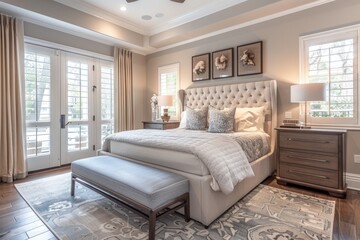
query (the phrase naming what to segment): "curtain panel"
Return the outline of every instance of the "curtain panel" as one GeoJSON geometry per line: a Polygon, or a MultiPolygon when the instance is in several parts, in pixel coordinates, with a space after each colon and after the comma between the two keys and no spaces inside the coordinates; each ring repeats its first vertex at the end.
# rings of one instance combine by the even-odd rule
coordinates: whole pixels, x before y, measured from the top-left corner
{"type": "Polygon", "coordinates": [[[0,182],[11,182],[15,179],[19,178],[23,178],[27,175],[24,145],[25,140],[23,114],[23,99],[24,79],[23,75],[24,61],[24,42],[23,23],[21,20],[8,16],[0,14],[0,182]]]}
{"type": "Polygon", "coordinates": [[[133,90],[132,57],[132,52],[128,50],[122,49],[115,47],[114,59],[115,65],[115,132],[130,130],[134,129],[134,120],[133,97],[133,90]]]}

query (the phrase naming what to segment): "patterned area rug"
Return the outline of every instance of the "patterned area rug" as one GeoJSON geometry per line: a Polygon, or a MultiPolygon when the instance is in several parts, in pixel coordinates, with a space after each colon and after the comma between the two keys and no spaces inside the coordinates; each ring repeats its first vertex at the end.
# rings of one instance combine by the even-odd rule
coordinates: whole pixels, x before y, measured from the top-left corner
{"type": "MultiPolygon", "coordinates": [[[[294,240],[309,239],[313,240],[332,239],[334,213],[335,209],[335,202],[316,198],[263,185],[259,185],[206,229],[199,223],[195,221],[185,222],[181,216],[177,214],[166,215],[160,218],[156,226],[156,238],[161,240],[166,239],[205,239],[209,240],[214,239],[237,240],[242,239],[265,240],[271,239],[284,240],[292,239],[294,240]]],[[[16,188],[22,196],[55,234],[61,239],[105,239],[109,240],[124,239],[147,239],[148,224],[144,218],[116,204],[87,188],[77,183],[76,187],[75,198],[70,197],[70,173],[19,184],[16,184],[16,188]]]]}

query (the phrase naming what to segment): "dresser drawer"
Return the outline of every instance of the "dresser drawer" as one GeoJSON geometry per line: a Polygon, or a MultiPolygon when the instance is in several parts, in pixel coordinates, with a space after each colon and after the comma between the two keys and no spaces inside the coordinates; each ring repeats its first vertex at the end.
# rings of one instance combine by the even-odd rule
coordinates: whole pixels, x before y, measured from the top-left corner
{"type": "Polygon", "coordinates": [[[280,154],[280,163],[289,163],[296,164],[304,166],[321,168],[334,170],[338,170],[338,155],[334,153],[327,153],[313,152],[299,151],[281,150],[279,156],[280,154]]]}
{"type": "Polygon", "coordinates": [[[179,127],[179,123],[178,121],[162,122],[161,121],[155,122],[149,122],[143,121],[143,125],[144,129],[153,129],[164,130],[177,128],[179,127]]]}
{"type": "Polygon", "coordinates": [[[162,124],[150,123],[144,123],[144,129],[159,129],[159,130],[163,129],[163,125],[162,124]]]}
{"type": "Polygon", "coordinates": [[[333,188],[338,188],[338,172],[334,171],[327,170],[307,169],[309,168],[290,166],[281,164],[279,168],[280,168],[280,177],[295,180],[302,182],[333,188]]]}
{"type": "Polygon", "coordinates": [[[177,122],[171,123],[173,122],[170,122],[164,125],[164,129],[171,129],[178,128],[179,127],[179,123],[177,122]]]}
{"type": "Polygon", "coordinates": [[[305,150],[316,151],[327,152],[338,153],[338,135],[332,135],[316,133],[310,133],[288,132],[281,132],[279,142],[280,147],[305,150]]]}

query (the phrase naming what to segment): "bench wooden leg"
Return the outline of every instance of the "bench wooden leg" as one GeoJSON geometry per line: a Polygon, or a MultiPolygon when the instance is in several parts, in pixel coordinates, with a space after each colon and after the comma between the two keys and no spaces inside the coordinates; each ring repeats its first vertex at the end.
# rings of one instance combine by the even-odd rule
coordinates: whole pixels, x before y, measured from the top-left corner
{"type": "Polygon", "coordinates": [[[190,201],[189,194],[187,194],[186,205],[185,203],[184,209],[185,217],[185,221],[188,222],[190,221],[190,201]]]}
{"type": "Polygon", "coordinates": [[[149,240],[155,240],[155,235],[156,219],[156,213],[152,211],[150,211],[149,218],[149,240]]]}
{"type": "Polygon", "coordinates": [[[73,175],[71,178],[71,193],[70,191],[71,196],[74,196],[75,188],[75,178],[73,175]]]}

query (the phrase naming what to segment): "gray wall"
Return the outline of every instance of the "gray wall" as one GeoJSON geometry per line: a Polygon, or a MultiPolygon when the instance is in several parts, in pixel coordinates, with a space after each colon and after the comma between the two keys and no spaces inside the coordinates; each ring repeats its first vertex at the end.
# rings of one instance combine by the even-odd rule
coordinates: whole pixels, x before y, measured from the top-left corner
{"type": "MultiPolygon", "coordinates": [[[[157,67],[177,62],[180,62],[180,70],[181,88],[186,88],[192,86],[213,85],[227,83],[234,83],[260,80],[265,79],[274,79],[278,80],[278,106],[279,120],[278,125],[283,121],[285,111],[291,111],[294,119],[298,117],[298,105],[290,103],[289,89],[292,84],[298,83],[299,77],[299,36],[305,35],[350,25],[360,23],[360,1],[356,0],[339,0],[331,3],[255,25],[213,37],[161,52],[146,56],[147,82],[146,100],[150,99],[151,95],[158,92],[157,79],[157,67]],[[191,78],[191,57],[200,54],[228,48],[248,43],[254,42],[259,40],[263,41],[263,74],[245,77],[237,77],[218,80],[214,80],[192,83],[191,78]]],[[[360,139],[360,130],[350,130],[347,138],[348,142],[347,151],[347,172],[351,173],[360,174],[360,164],[353,163],[353,154],[360,154],[360,145],[356,139],[360,139]]],[[[150,119],[150,104],[145,100],[146,113],[146,117],[150,119]]]]}

